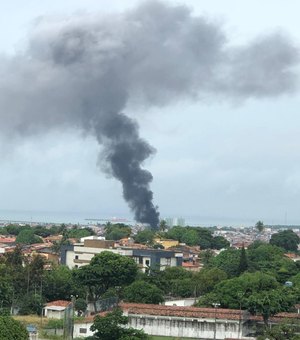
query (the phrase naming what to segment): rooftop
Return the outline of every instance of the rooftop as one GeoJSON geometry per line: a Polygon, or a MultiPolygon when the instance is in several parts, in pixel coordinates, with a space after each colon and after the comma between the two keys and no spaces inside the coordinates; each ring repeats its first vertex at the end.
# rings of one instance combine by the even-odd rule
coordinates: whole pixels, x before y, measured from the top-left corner
{"type": "Polygon", "coordinates": [[[47,307],[53,306],[58,307],[66,307],[72,302],[65,300],[55,300],[57,301],[52,301],[47,303],[46,306],[47,307]]]}

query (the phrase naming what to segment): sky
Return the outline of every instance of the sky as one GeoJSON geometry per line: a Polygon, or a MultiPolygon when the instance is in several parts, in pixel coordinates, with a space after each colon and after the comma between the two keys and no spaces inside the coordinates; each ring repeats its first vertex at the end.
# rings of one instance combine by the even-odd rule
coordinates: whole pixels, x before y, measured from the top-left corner
{"type": "MultiPolygon", "coordinates": [[[[139,122],[141,135],[156,149],[156,153],[143,164],[153,175],[152,189],[154,193],[154,203],[158,205],[161,217],[182,216],[188,221],[208,224],[247,223],[262,220],[266,223],[279,223],[300,224],[300,133],[300,96],[297,90],[293,93],[257,99],[225,100],[211,97],[206,101],[193,100],[186,98],[161,107],[138,107],[129,104],[125,111],[139,122]]],[[[87,217],[105,218],[115,216],[132,219],[133,215],[122,197],[122,189],[119,182],[100,171],[96,161],[100,147],[95,138],[77,131],[63,129],[16,141],[7,134],[2,134],[0,146],[1,163],[0,172],[0,219],[9,216],[8,211],[24,211],[34,219],[42,212],[64,212],[66,217],[77,211],[87,217]]],[[[218,23],[226,33],[231,44],[246,44],[257,36],[280,31],[289,36],[291,41],[298,47],[300,26],[297,16],[300,9],[299,1],[291,0],[287,7],[286,2],[275,0],[266,0],[262,6],[261,1],[253,0],[199,1],[168,1],[169,4],[183,4],[189,6],[195,15],[205,16],[218,23]]],[[[0,18],[1,25],[0,46],[2,54],[13,56],[23,50],[26,45],[34,24],[40,17],[60,17],[91,13],[111,14],[135,7],[140,1],[113,0],[109,2],[96,0],[30,1],[12,0],[1,5],[0,18]]]]}

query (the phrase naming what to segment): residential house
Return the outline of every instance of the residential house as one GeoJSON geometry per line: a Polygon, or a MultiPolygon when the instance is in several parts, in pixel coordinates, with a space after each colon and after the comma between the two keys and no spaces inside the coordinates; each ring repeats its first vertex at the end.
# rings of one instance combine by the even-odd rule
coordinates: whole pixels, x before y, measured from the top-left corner
{"type": "Polygon", "coordinates": [[[182,266],[182,253],[175,251],[145,248],[125,247],[115,247],[115,242],[95,238],[93,239],[84,239],[82,243],[77,243],[73,245],[62,246],[61,251],[61,264],[66,265],[70,268],[77,268],[89,264],[92,258],[97,254],[99,254],[104,251],[109,251],[113,253],[133,258],[144,273],[150,268],[156,268],[163,270],[169,267],[178,266],[182,266]]]}
{"type": "Polygon", "coordinates": [[[54,301],[47,303],[43,310],[43,316],[47,317],[48,318],[59,319],[63,319],[65,315],[65,310],[72,305],[71,301],[61,300],[57,300],[55,301],[54,301]]]}

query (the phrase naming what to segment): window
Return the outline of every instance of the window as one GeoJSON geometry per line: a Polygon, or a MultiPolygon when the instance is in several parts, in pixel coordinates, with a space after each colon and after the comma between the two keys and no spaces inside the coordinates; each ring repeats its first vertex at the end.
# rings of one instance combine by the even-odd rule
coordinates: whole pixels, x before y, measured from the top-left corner
{"type": "Polygon", "coordinates": [[[75,260],[78,260],[79,256],[77,254],[75,257],[75,260]]]}
{"type": "Polygon", "coordinates": [[[146,260],[145,263],[148,267],[150,264],[150,260],[146,260]]]}
{"type": "Polygon", "coordinates": [[[171,265],[171,258],[166,258],[166,265],[169,266],[171,265]]]}
{"type": "Polygon", "coordinates": [[[87,332],[87,328],[80,328],[79,331],[79,333],[84,334],[82,333],[86,334],[87,332]]]}

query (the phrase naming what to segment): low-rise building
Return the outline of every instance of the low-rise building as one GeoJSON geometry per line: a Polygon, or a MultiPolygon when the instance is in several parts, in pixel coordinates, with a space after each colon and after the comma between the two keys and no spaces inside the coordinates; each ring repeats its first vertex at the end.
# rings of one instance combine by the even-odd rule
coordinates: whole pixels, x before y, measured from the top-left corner
{"type": "MultiPolygon", "coordinates": [[[[183,307],[177,306],[170,306],[143,304],[126,303],[122,303],[118,306],[123,310],[124,315],[128,316],[128,327],[139,329],[152,336],[164,336],[180,338],[187,338],[208,340],[209,339],[244,339],[251,340],[256,338],[252,336],[256,331],[257,327],[263,326],[263,321],[261,316],[252,316],[247,311],[239,310],[216,308],[183,307]]],[[[81,320],[75,321],[74,328],[74,337],[83,337],[92,336],[93,332],[89,329],[93,323],[93,318],[91,316],[81,320]]],[[[285,320],[294,320],[299,323],[300,315],[295,313],[280,313],[270,318],[270,324],[276,324],[285,320]]],[[[105,312],[99,315],[104,316],[105,312]]]]}
{"type": "Polygon", "coordinates": [[[65,310],[71,305],[71,302],[70,301],[62,300],[57,300],[55,301],[54,301],[47,303],[43,310],[43,316],[48,317],[46,318],[60,319],[64,319],[65,314],[65,310]]]}
{"type": "Polygon", "coordinates": [[[109,251],[121,255],[133,258],[143,272],[150,268],[156,268],[162,270],[166,269],[168,267],[181,266],[182,262],[183,254],[175,251],[155,249],[144,249],[125,247],[114,247],[115,242],[94,238],[92,239],[84,239],[82,243],[77,243],[73,245],[62,246],[61,251],[61,264],[66,265],[71,269],[74,268],[79,268],[90,263],[91,259],[97,254],[99,254],[104,251],[109,251]]]}
{"type": "Polygon", "coordinates": [[[179,245],[179,241],[171,239],[164,239],[160,238],[156,238],[155,237],[154,242],[160,244],[166,249],[173,247],[175,247],[179,245]]]}

